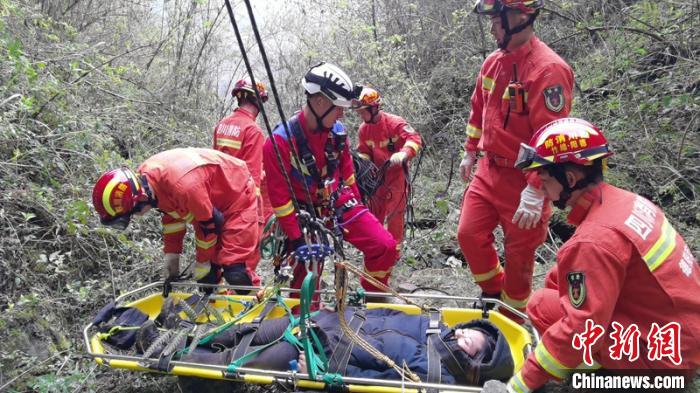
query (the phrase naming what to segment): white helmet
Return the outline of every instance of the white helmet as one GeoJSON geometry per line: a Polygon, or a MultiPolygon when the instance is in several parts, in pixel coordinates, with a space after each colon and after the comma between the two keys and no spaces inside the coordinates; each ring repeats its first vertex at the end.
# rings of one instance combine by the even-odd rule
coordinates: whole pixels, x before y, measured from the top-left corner
{"type": "Polygon", "coordinates": [[[351,107],[351,102],[356,95],[353,83],[344,71],[335,65],[328,63],[322,62],[312,67],[311,67],[302,80],[302,84],[306,92],[310,94],[322,93],[326,97],[336,106],[347,108],[351,107]]]}

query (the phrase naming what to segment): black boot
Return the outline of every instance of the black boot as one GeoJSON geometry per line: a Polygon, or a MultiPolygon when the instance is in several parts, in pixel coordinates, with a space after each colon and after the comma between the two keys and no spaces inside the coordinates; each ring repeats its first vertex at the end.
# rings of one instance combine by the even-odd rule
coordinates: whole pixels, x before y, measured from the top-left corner
{"type": "MultiPolygon", "coordinates": [[[[239,263],[223,267],[223,275],[226,281],[229,285],[252,286],[252,281],[249,275],[246,270],[246,265],[239,263]]],[[[250,293],[250,290],[235,290],[236,293],[240,295],[246,295],[250,293]]]]}

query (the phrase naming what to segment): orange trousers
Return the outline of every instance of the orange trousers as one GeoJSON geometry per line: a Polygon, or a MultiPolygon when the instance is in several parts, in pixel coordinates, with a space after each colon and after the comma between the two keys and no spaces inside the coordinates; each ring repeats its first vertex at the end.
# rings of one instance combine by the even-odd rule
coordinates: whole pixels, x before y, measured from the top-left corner
{"type": "Polygon", "coordinates": [[[485,294],[500,295],[501,301],[524,312],[531,290],[535,250],[546,239],[547,223],[551,214],[551,208],[546,202],[540,223],[534,229],[524,230],[511,222],[519,204],[521,191],[526,187],[526,179],[520,170],[510,167],[500,166],[493,160],[487,157],[481,157],[474,178],[464,194],[458,230],[458,241],[476,282],[485,294]],[[498,224],[502,227],[504,235],[504,245],[505,267],[502,268],[494,245],[495,237],[493,232],[498,224]]]}
{"type": "Polygon", "coordinates": [[[400,178],[386,180],[387,183],[383,184],[372,197],[370,203],[370,211],[378,220],[382,225],[386,225],[388,231],[396,241],[398,250],[403,239],[404,233],[405,212],[406,208],[408,192],[403,173],[402,172],[400,178]]]}

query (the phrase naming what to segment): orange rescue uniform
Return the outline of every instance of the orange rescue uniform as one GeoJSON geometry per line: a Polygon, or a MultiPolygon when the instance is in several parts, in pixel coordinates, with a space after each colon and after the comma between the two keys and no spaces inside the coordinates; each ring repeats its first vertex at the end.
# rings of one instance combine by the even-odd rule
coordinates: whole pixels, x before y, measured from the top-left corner
{"type": "MultiPolygon", "coordinates": [[[[381,168],[393,154],[402,151],[406,153],[409,160],[416,156],[422,146],[421,136],[403,118],[379,110],[376,123],[363,123],[359,129],[359,142],[357,150],[361,157],[372,161],[376,166],[381,168]]],[[[402,166],[390,166],[386,170],[383,184],[376,191],[369,203],[370,210],[382,224],[386,224],[388,230],[397,242],[399,248],[404,234],[404,216],[408,192],[406,180],[402,166]]]]}
{"type": "Polygon", "coordinates": [[[570,111],[574,78],[572,70],[565,61],[537,38],[533,36],[528,42],[512,51],[497,50],[488,57],[482,66],[471,100],[471,112],[467,128],[466,151],[482,151],[486,154],[479,160],[474,177],[464,195],[458,231],[460,247],[468,262],[475,279],[485,294],[499,295],[504,302],[517,309],[523,310],[530,296],[535,250],[545,239],[548,221],[551,211],[549,204],[545,201],[540,224],[531,229],[521,229],[511,222],[520,202],[520,193],[528,183],[539,188],[539,182],[535,173],[526,176],[514,166],[521,142],[526,144],[540,127],[556,119],[566,117],[570,111]],[[501,267],[494,245],[493,229],[500,224],[504,232],[505,270],[501,267]],[[518,111],[518,105],[511,106],[511,95],[517,92],[508,88],[519,81],[525,105],[518,111]],[[514,74],[514,64],[517,69],[517,80],[514,74]]]}
{"type": "Polygon", "coordinates": [[[577,226],[575,233],[559,250],[555,267],[549,274],[545,287],[534,294],[526,310],[533,323],[543,335],[533,354],[529,356],[523,368],[509,383],[516,392],[528,392],[538,388],[550,379],[564,379],[574,369],[583,367],[583,352],[572,347],[573,335],[584,333],[588,319],[605,329],[605,333],[591,348],[593,360],[606,369],[685,369],[684,374],[691,375],[700,365],[700,267],[683,239],[670,224],[660,209],[639,195],[602,183],[595,188],[582,195],[568,216],[569,223],[577,226]],[[652,344],[646,341],[654,322],[660,327],[673,322],[680,324],[680,352],[682,363],[675,366],[669,358],[650,360],[646,353],[652,344]],[[621,360],[612,359],[609,348],[614,342],[609,335],[613,321],[621,324],[625,330],[635,324],[639,330],[639,357],[634,361],[623,354],[621,360]]]}
{"type": "Polygon", "coordinates": [[[256,116],[242,108],[237,108],[232,114],[222,119],[215,127],[213,148],[245,161],[254,180],[258,191],[262,198],[263,206],[263,218],[265,223],[272,215],[273,211],[268,196],[263,167],[262,151],[265,138],[263,132],[256,122],[256,116]]]}
{"type": "Polygon", "coordinates": [[[158,209],[165,213],[162,217],[164,248],[165,253],[182,253],[187,222],[195,228],[196,260],[201,263],[210,262],[215,265],[226,266],[240,263],[245,265],[254,285],[260,285],[255,270],[260,257],[257,246],[259,234],[259,202],[255,190],[255,183],[243,161],[215,150],[195,148],[181,148],[162,152],[153,156],[141,164],[137,171],[146,177],[158,209]],[[224,216],[220,235],[207,229],[214,218],[214,208],[224,216]]]}

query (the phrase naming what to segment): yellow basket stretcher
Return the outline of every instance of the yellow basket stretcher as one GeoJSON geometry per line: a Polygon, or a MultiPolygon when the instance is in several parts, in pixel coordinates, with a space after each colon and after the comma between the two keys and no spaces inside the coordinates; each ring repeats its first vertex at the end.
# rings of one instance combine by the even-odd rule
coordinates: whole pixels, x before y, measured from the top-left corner
{"type": "MultiPolygon", "coordinates": [[[[185,362],[173,360],[169,372],[158,371],[147,364],[150,360],[137,355],[128,355],[119,350],[112,351],[110,345],[104,343],[94,325],[90,322],[83,330],[83,336],[88,354],[99,364],[115,368],[146,372],[155,372],[181,376],[233,381],[263,385],[281,385],[293,390],[326,390],[326,384],[320,380],[310,380],[308,375],[292,371],[277,371],[240,367],[233,373],[228,372],[226,366],[185,362]]],[[[482,388],[478,386],[463,386],[412,382],[407,380],[383,380],[362,378],[342,377],[347,392],[377,392],[381,393],[422,392],[428,389],[436,389],[441,392],[480,392],[482,388]]],[[[487,319],[499,328],[508,341],[514,363],[514,373],[519,370],[539,339],[535,329],[528,329],[514,322],[495,310],[490,310],[487,319]]],[[[120,296],[115,300],[116,306],[135,307],[153,320],[160,312],[164,299],[162,295],[163,282],[155,282],[120,296]]],[[[228,299],[252,302],[256,301],[254,296],[227,295],[223,296],[212,295],[208,302],[228,321],[243,311],[243,304],[228,299]]],[[[441,321],[449,326],[483,317],[483,309],[446,307],[440,309],[441,321]]],[[[435,295],[401,294],[407,298],[464,302],[472,305],[478,298],[435,295]]],[[[421,310],[417,306],[401,304],[367,303],[366,308],[391,308],[410,314],[420,314],[421,310]]],[[[178,291],[184,288],[188,289],[205,286],[197,283],[173,282],[171,296],[182,299],[188,298],[193,292],[178,291]]],[[[505,308],[527,320],[527,316],[496,299],[484,299],[484,301],[505,308]]],[[[283,307],[275,306],[265,319],[284,317],[288,314],[283,307]]],[[[298,299],[284,298],[286,305],[291,308],[299,303],[298,299]]],[[[256,312],[243,317],[238,323],[251,322],[256,316],[256,312]]],[[[256,289],[260,288],[219,285],[219,288],[242,289],[256,289]]],[[[291,293],[299,290],[283,288],[281,293],[291,293]]],[[[201,316],[197,323],[207,323],[206,317],[201,316]]],[[[382,293],[367,293],[367,295],[378,296],[387,295],[382,293]]],[[[332,291],[321,291],[322,294],[332,294],[332,291]]]]}

